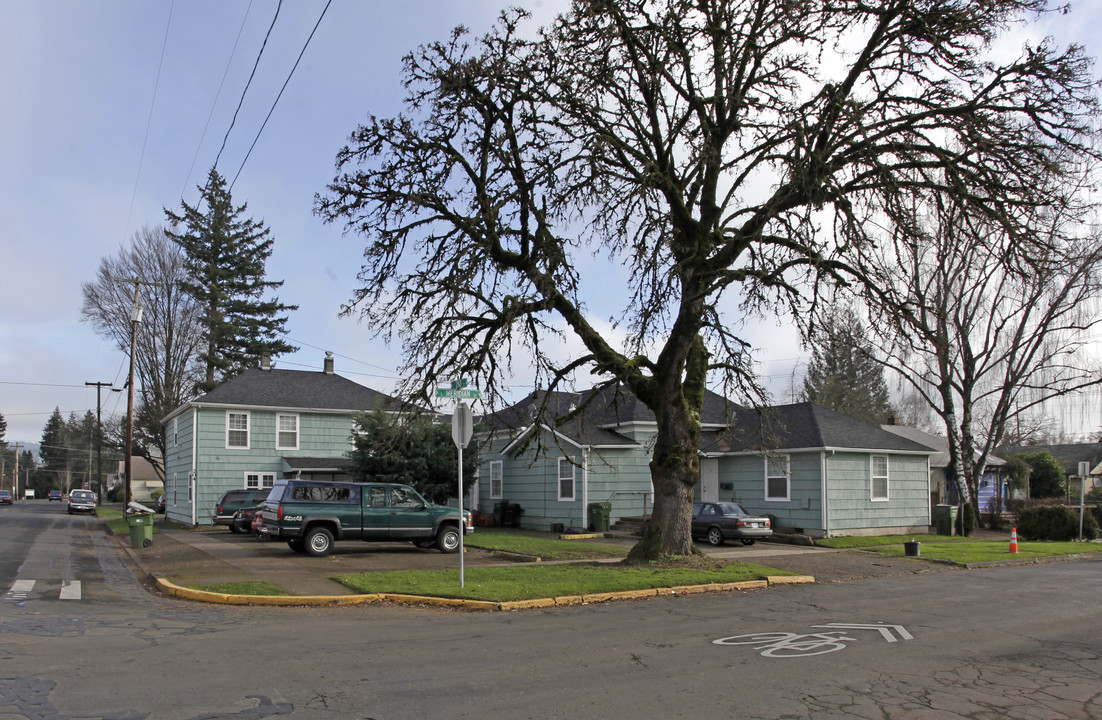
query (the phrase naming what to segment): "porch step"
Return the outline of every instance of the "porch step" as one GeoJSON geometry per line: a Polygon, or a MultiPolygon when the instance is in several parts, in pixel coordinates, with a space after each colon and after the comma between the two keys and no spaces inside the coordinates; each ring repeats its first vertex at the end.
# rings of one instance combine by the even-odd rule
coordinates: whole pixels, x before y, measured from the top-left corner
{"type": "Polygon", "coordinates": [[[642,535],[644,525],[649,519],[649,517],[638,516],[619,518],[610,529],[611,531],[619,534],[642,535]]]}

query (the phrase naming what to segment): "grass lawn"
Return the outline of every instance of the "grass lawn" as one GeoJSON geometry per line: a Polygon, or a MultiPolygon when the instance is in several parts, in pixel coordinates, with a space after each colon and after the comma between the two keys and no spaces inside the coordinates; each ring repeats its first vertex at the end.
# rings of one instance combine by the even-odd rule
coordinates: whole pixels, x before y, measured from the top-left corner
{"type": "Polygon", "coordinates": [[[272,583],[264,580],[244,581],[207,585],[190,585],[186,587],[196,590],[234,595],[283,596],[289,595],[285,591],[272,583]]]}
{"type": "Polygon", "coordinates": [[[817,546],[842,549],[849,548],[861,548],[888,545],[898,545],[902,548],[902,543],[914,540],[921,542],[925,545],[927,542],[934,543],[973,542],[972,538],[960,536],[918,535],[890,535],[886,536],[826,538],[814,541],[817,546]]]}
{"type": "Polygon", "coordinates": [[[502,602],[574,595],[753,580],[790,573],[750,563],[723,564],[694,559],[686,561],[686,566],[657,565],[653,566],[627,566],[616,564],[579,563],[559,565],[532,564],[524,566],[466,568],[464,575],[464,588],[459,588],[459,573],[457,569],[426,571],[377,572],[335,576],[334,580],[359,593],[393,593],[502,602]]]}
{"type": "Polygon", "coordinates": [[[629,546],[603,543],[597,540],[584,539],[574,540],[561,540],[554,536],[525,534],[519,531],[496,528],[478,528],[473,534],[465,537],[464,542],[466,546],[490,550],[507,551],[537,557],[543,560],[568,560],[622,558],[627,556],[629,546]]]}
{"type": "MultiPolygon", "coordinates": [[[[1023,559],[1102,552],[1102,544],[1096,543],[1061,542],[1019,542],[1019,551],[1016,555],[1009,553],[1009,541],[988,541],[961,543],[934,544],[923,540],[920,547],[920,556],[924,558],[944,560],[960,563],[984,562],[1014,559],[1023,559]]],[[[893,556],[904,556],[904,547],[900,544],[896,546],[869,548],[871,552],[893,556]]]]}

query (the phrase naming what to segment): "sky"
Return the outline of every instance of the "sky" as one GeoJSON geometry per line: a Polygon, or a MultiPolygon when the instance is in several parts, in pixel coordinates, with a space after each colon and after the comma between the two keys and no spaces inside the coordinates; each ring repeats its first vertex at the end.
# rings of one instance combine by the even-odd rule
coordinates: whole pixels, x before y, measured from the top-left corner
{"type": "MultiPolygon", "coordinates": [[[[0,179],[0,411],[8,422],[7,442],[36,442],[55,407],[65,416],[97,410],[96,389],[84,383],[101,382],[124,386],[129,357],[81,320],[81,283],[93,280],[101,259],[116,256],[142,226],[163,224],[165,207],[179,211],[181,201],[196,204],[199,186],[217,157],[220,173],[232,181],[234,204],[248,203],[247,215],[268,225],[275,241],[266,276],[284,282],[279,299],[300,306],[287,322],[287,338],[301,350],[276,359],[277,368],[320,370],[326,350],[335,353],[337,373],[386,393],[398,381],[399,348],[386,346],[353,318],[339,318],[340,308],[351,296],[361,264],[363,240],[324,223],[313,213],[313,199],[334,177],[334,158],[352,131],[370,115],[397,115],[404,93],[400,83],[401,57],[422,44],[443,39],[459,24],[481,35],[506,5],[526,7],[541,25],[567,5],[561,0],[332,0],[262,133],[261,127],[328,0],[284,1],[231,131],[231,122],[277,7],[277,0],[0,0],[0,179]]],[[[806,353],[785,320],[768,319],[747,330],[764,374],[781,397],[795,384],[806,353]]],[[[1090,54],[1102,55],[1102,1],[1072,0],[1069,14],[1054,15],[1023,32],[1086,45],[1090,54]]],[[[126,413],[125,393],[103,392],[104,415],[126,413]]],[[[513,381],[519,397],[533,388],[522,367],[513,381]]],[[[1007,47],[1021,45],[1017,34],[1007,47]]]]}

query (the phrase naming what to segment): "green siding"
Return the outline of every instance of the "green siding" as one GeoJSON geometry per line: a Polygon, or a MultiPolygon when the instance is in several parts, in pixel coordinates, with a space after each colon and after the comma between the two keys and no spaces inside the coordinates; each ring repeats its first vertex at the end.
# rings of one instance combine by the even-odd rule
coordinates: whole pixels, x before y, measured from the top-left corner
{"type": "Polygon", "coordinates": [[[350,450],[353,421],[351,415],[249,409],[249,449],[226,448],[226,409],[203,408],[198,410],[198,429],[192,428],[193,413],[189,411],[178,417],[179,444],[170,449],[166,465],[166,490],[169,494],[168,514],[171,519],[191,524],[192,507],[187,501],[187,477],[192,468],[192,441],[198,437],[198,451],[194,468],[196,475],[195,520],[199,525],[209,525],[218,499],[228,490],[246,487],[246,473],[271,473],[279,480],[284,470],[283,457],[342,457],[350,450]],[[276,418],[277,414],[296,414],[299,419],[298,450],[276,448],[276,418]],[[173,505],[173,474],[177,477],[176,501],[173,505]]]}
{"type": "Polygon", "coordinates": [[[648,513],[652,504],[649,457],[642,447],[589,450],[587,472],[582,472],[583,449],[564,443],[561,448],[556,446],[554,437],[544,434],[540,455],[533,457],[535,443],[530,444],[526,452],[518,455],[501,453],[512,439],[498,438],[486,444],[480,456],[479,479],[479,512],[492,513],[496,503],[503,501],[520,505],[524,511],[520,517],[521,526],[531,529],[549,530],[553,524],[560,523],[567,528],[582,529],[584,502],[612,502],[611,523],[622,517],[643,515],[645,503],[648,513]],[[575,500],[561,502],[558,497],[558,459],[569,455],[575,462],[575,500]],[[491,498],[489,481],[491,461],[502,461],[502,498],[491,498]],[[587,486],[587,492],[583,490],[583,480],[587,486]]]}
{"type": "Polygon", "coordinates": [[[843,533],[848,531],[874,529],[893,529],[928,526],[930,521],[928,460],[926,456],[888,455],[888,501],[875,501],[871,500],[871,453],[837,453],[827,455],[829,528],[831,533],[843,533]]]}

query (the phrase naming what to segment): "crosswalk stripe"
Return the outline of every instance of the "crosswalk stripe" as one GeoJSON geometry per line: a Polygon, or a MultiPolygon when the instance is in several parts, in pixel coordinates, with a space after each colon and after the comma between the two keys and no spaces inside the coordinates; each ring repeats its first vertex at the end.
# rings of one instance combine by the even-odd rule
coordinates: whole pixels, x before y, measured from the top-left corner
{"type": "MultiPolygon", "coordinates": [[[[36,586],[36,580],[30,579],[21,579],[15,581],[8,592],[3,596],[3,600],[16,603],[28,600],[36,586]]],[[[63,581],[60,584],[58,599],[63,600],[82,600],[82,584],[80,580],[63,581]]],[[[47,590],[54,584],[50,581],[43,581],[47,590]]]]}
{"type": "Polygon", "coordinates": [[[61,589],[59,599],[64,600],[81,600],[81,581],[65,581],[61,589]]]}

